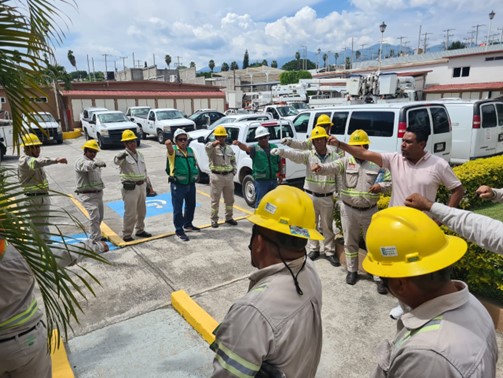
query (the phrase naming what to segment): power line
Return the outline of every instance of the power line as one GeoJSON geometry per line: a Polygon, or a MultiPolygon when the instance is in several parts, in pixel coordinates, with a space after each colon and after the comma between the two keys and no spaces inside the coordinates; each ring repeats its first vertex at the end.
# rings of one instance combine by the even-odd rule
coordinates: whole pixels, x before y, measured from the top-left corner
{"type": "Polygon", "coordinates": [[[448,50],[449,46],[449,37],[454,35],[449,33],[454,30],[456,29],[446,29],[442,31],[446,32],[445,33],[445,38],[446,36],[445,43],[445,50],[448,50]]]}

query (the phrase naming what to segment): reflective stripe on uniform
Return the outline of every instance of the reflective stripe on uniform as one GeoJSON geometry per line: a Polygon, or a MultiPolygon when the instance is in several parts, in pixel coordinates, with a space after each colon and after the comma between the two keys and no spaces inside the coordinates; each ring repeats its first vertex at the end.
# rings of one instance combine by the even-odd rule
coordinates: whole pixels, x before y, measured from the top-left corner
{"type": "Polygon", "coordinates": [[[425,332],[434,331],[440,329],[443,316],[439,315],[431,320],[421,327],[421,328],[406,332],[402,337],[402,338],[395,343],[395,350],[398,349],[412,337],[417,334],[425,332]]]}
{"type": "Polygon", "coordinates": [[[237,377],[244,378],[250,377],[254,377],[260,369],[260,365],[256,365],[246,360],[230,350],[217,340],[215,342],[217,346],[216,354],[216,358],[219,363],[223,368],[231,373],[237,377]]]}
{"type": "Polygon", "coordinates": [[[37,313],[38,308],[37,303],[34,298],[29,307],[24,311],[20,313],[13,316],[0,324],[0,331],[3,331],[7,329],[16,327],[24,324],[31,320],[33,316],[37,313]]]}

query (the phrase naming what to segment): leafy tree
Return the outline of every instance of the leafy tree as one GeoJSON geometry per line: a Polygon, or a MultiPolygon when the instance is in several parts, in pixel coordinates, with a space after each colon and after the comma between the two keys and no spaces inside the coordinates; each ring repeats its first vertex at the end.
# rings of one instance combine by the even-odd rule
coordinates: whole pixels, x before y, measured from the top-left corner
{"type": "Polygon", "coordinates": [[[239,67],[236,61],[232,61],[234,62],[231,62],[230,69],[233,70],[238,70],[239,68],[239,67]]]}
{"type": "Polygon", "coordinates": [[[337,53],[334,53],[335,63],[337,67],[338,62],[339,54],[340,53],[335,52],[337,53]]]}
{"type": "Polygon", "coordinates": [[[67,56],[69,61],[73,67],[77,70],[77,66],[76,59],[74,55],[72,50],[69,50],[67,56]]]}
{"type": "Polygon", "coordinates": [[[351,69],[351,62],[350,57],[346,57],[345,64],[345,69],[351,69]]]}
{"type": "Polygon", "coordinates": [[[359,60],[361,56],[361,53],[358,49],[355,53],[355,56],[357,62],[359,60]]]}
{"type": "Polygon", "coordinates": [[[264,59],[261,64],[263,66],[268,66],[268,61],[265,59],[264,59]]]}
{"type": "Polygon", "coordinates": [[[307,71],[302,70],[298,71],[293,70],[291,71],[286,71],[281,73],[279,79],[280,77],[280,81],[281,85],[292,84],[298,83],[300,79],[311,79],[312,75],[307,71]]]}
{"type": "Polygon", "coordinates": [[[211,71],[212,74],[215,67],[215,63],[213,59],[211,59],[208,64],[209,67],[211,71]]]}
{"type": "Polygon", "coordinates": [[[466,45],[460,41],[453,41],[448,48],[448,50],[462,49],[466,47],[466,45]]]}
{"type": "Polygon", "coordinates": [[[247,50],[246,49],[244,56],[242,68],[245,69],[249,67],[249,55],[247,50]]]}
{"type": "Polygon", "coordinates": [[[191,61],[190,64],[190,68],[195,68],[196,66],[195,62],[193,61],[191,61]]]}
{"type": "Polygon", "coordinates": [[[271,63],[271,67],[273,68],[277,68],[278,66],[278,64],[276,60],[273,60],[271,63]]]}
{"type": "Polygon", "coordinates": [[[326,53],[324,53],[322,58],[324,63],[324,67],[326,68],[327,66],[328,54],[326,53]]]}
{"type": "MultiPolygon", "coordinates": [[[[296,60],[292,60],[292,61],[285,63],[281,68],[281,69],[289,71],[293,71],[297,70],[297,67],[298,63],[296,60]]],[[[308,59],[306,63],[307,67],[305,67],[309,70],[310,69],[315,69],[317,65],[308,59]]]]}
{"type": "Polygon", "coordinates": [[[224,62],[225,63],[222,63],[221,67],[221,71],[225,72],[228,71],[229,71],[229,67],[228,63],[224,62]]]}
{"type": "Polygon", "coordinates": [[[298,50],[295,54],[295,59],[297,63],[297,68],[295,69],[299,70],[300,68],[300,61],[301,55],[299,51],[298,50]]]}
{"type": "Polygon", "coordinates": [[[168,54],[166,54],[164,58],[164,60],[166,64],[168,67],[168,69],[170,69],[170,65],[172,61],[172,59],[170,55],[168,54]]]}
{"type": "Polygon", "coordinates": [[[210,72],[198,72],[200,73],[196,73],[196,77],[201,77],[210,78],[212,77],[212,73],[210,72]]]}
{"type": "MultiPolygon", "coordinates": [[[[61,43],[63,34],[59,24],[64,15],[60,12],[59,4],[73,3],[66,0],[5,0],[0,2],[1,25],[0,32],[0,85],[4,88],[7,101],[10,106],[13,123],[13,144],[19,152],[19,143],[22,134],[26,133],[22,123],[22,114],[40,111],[36,103],[26,100],[32,96],[46,93],[48,80],[54,83],[66,71],[58,65],[49,65],[54,59],[51,43],[61,43]]],[[[79,301],[90,293],[95,295],[90,282],[96,280],[91,273],[83,269],[70,271],[57,265],[53,249],[67,250],[67,244],[61,243],[54,243],[49,246],[35,225],[31,204],[23,194],[23,190],[17,180],[17,172],[3,165],[0,168],[0,227],[6,240],[19,251],[31,269],[40,289],[41,303],[45,309],[47,330],[50,341],[54,329],[63,330],[66,335],[73,321],[78,321],[78,310],[83,311],[79,301]]],[[[63,238],[66,243],[70,243],[70,238],[64,235],[55,220],[64,215],[65,225],[70,221],[84,230],[83,226],[78,220],[65,210],[52,208],[48,215],[57,230],[51,235],[63,238]]],[[[82,250],[82,254],[95,260],[104,261],[101,257],[87,250],[82,250]]],[[[34,124],[39,127],[38,121],[33,119],[34,124]]],[[[59,194],[51,193],[54,197],[59,194]]],[[[37,226],[42,226],[39,221],[37,226]]]]}
{"type": "Polygon", "coordinates": [[[255,63],[251,63],[248,67],[261,67],[262,64],[258,62],[253,62],[255,63]]]}

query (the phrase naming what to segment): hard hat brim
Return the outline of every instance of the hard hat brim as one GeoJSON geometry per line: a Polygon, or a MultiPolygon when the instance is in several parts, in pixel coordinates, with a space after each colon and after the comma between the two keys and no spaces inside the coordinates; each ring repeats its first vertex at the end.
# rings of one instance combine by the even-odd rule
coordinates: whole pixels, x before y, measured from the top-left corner
{"type": "Polygon", "coordinates": [[[413,277],[427,274],[435,272],[445,268],[453,264],[462,258],[465,254],[467,250],[467,242],[458,236],[445,235],[446,243],[444,247],[436,252],[423,258],[408,262],[402,261],[376,261],[369,252],[362,263],[362,265],[365,271],[372,275],[388,278],[398,278],[413,277]]]}
{"type": "Polygon", "coordinates": [[[291,236],[312,240],[324,240],[324,238],[317,230],[313,229],[308,229],[279,223],[277,220],[271,219],[266,219],[261,216],[256,214],[252,214],[246,219],[252,223],[270,230],[285,234],[291,236]]]}

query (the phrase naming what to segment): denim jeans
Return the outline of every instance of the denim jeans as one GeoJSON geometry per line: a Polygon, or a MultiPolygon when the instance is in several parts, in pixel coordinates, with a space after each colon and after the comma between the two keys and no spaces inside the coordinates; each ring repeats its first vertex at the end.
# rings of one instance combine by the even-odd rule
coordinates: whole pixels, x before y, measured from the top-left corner
{"type": "Polygon", "coordinates": [[[196,203],[196,191],[195,184],[186,184],[170,183],[173,212],[173,219],[176,233],[180,233],[183,232],[183,226],[187,227],[192,226],[192,220],[193,222],[196,203]],[[184,208],[182,212],[183,205],[184,208]]]}
{"type": "Polygon", "coordinates": [[[272,179],[274,180],[255,180],[255,189],[256,195],[255,208],[257,208],[260,201],[264,196],[267,193],[272,190],[276,188],[278,184],[276,179],[272,179]]]}

